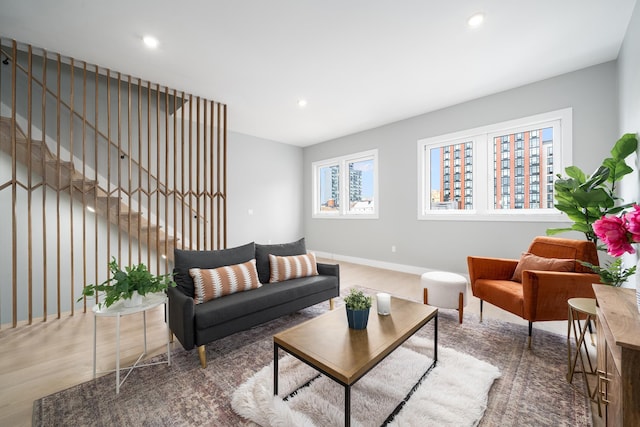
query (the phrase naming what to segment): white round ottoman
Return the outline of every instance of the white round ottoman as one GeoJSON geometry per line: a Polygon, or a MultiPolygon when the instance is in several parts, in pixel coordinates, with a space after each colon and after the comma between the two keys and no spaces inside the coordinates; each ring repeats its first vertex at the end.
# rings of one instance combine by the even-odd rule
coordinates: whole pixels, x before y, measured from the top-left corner
{"type": "Polygon", "coordinates": [[[463,317],[463,308],[467,303],[467,279],[459,274],[439,271],[433,271],[422,274],[421,279],[421,285],[423,289],[423,303],[441,308],[458,309],[459,313],[459,322],[462,323],[463,317]]]}

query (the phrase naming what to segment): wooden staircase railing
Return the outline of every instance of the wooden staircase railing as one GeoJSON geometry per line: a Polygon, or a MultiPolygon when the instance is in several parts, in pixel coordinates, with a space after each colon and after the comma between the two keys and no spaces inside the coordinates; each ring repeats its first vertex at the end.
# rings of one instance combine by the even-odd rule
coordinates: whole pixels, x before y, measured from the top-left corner
{"type": "MultiPolygon", "coordinates": [[[[28,138],[21,128],[16,123],[16,159],[25,166],[30,163],[32,173],[42,176],[44,184],[57,191],[69,190],[73,197],[84,205],[109,221],[131,237],[146,245],[151,249],[157,250],[169,260],[173,260],[173,250],[178,239],[168,234],[161,225],[152,224],[141,212],[131,209],[117,194],[125,193],[124,189],[115,188],[109,193],[98,185],[97,180],[90,179],[81,174],[74,166],[73,162],[61,160],[52,153],[43,141],[32,139],[29,147],[28,138]]],[[[11,118],[0,117],[0,150],[12,155],[11,118]]]]}

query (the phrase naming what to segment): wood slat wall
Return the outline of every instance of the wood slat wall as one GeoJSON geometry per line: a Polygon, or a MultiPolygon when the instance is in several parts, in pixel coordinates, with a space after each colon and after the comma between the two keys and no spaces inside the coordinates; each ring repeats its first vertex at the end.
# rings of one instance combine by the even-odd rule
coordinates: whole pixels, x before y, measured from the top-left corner
{"type": "MultiPolygon", "coordinates": [[[[4,38],[0,38],[1,57],[0,70],[0,153],[11,166],[0,170],[0,221],[10,225],[10,238],[2,240],[4,262],[10,271],[9,286],[0,287],[0,322],[16,326],[23,321],[30,325],[35,318],[74,313],[82,286],[107,279],[109,262],[113,256],[124,266],[144,262],[155,275],[172,270],[173,248],[196,250],[212,250],[226,247],[226,181],[227,107],[223,104],[4,38]]],[[[83,312],[97,301],[88,301],[81,305],[83,312]]]]}

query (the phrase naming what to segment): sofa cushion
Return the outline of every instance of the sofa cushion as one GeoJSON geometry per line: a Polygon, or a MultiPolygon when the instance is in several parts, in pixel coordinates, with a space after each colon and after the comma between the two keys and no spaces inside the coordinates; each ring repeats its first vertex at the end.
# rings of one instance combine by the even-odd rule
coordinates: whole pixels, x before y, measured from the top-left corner
{"type": "Polygon", "coordinates": [[[301,255],[306,254],[305,238],[302,238],[294,242],[279,244],[261,245],[263,244],[255,244],[255,254],[258,276],[261,283],[268,283],[270,278],[270,273],[269,254],[280,256],[284,256],[301,255]]]}
{"type": "Polygon", "coordinates": [[[568,272],[573,272],[575,269],[575,259],[570,259],[548,258],[542,257],[526,252],[524,252],[521,257],[512,276],[512,280],[518,282],[522,282],[522,271],[529,270],[555,271],[568,272]]]}
{"type": "Polygon", "coordinates": [[[241,246],[221,250],[207,251],[194,251],[174,249],[174,280],[179,288],[186,296],[195,297],[193,280],[189,273],[189,269],[193,268],[210,269],[236,264],[241,264],[255,258],[255,243],[252,242],[241,246]]]}
{"type": "Polygon", "coordinates": [[[249,292],[241,292],[225,296],[226,297],[212,300],[204,304],[195,305],[195,330],[202,330],[259,312],[270,309],[277,306],[289,304],[293,301],[317,293],[338,288],[338,278],[334,276],[317,276],[293,279],[271,286],[266,285],[249,292]]]}
{"type": "Polygon", "coordinates": [[[255,258],[245,263],[211,269],[190,268],[189,272],[193,279],[195,288],[195,295],[194,299],[196,304],[204,303],[210,300],[234,293],[256,289],[261,286],[257,276],[257,271],[255,265],[255,258]]]}
{"type": "Polygon", "coordinates": [[[269,283],[280,282],[296,278],[306,277],[318,275],[316,259],[314,253],[309,253],[304,255],[284,256],[285,257],[269,254],[270,270],[270,276],[269,283]]]}

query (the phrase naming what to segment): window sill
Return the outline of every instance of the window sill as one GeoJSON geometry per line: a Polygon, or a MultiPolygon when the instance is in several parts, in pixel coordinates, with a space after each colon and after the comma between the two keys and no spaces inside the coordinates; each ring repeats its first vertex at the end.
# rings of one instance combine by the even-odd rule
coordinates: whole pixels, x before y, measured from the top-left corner
{"type": "Polygon", "coordinates": [[[563,214],[555,212],[544,213],[534,212],[504,212],[480,213],[473,211],[441,211],[418,215],[418,220],[435,221],[465,221],[510,222],[569,222],[568,218],[563,214]]]}

